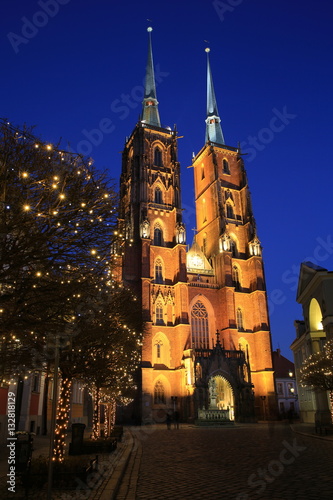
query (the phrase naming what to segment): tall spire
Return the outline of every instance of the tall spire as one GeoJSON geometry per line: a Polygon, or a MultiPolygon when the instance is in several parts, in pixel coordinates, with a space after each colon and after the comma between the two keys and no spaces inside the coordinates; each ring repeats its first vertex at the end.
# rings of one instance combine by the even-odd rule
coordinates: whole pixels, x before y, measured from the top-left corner
{"type": "Polygon", "coordinates": [[[206,130],[206,142],[209,141],[220,144],[224,145],[225,144],[221,126],[215,95],[210,65],[209,56],[210,49],[206,48],[205,50],[207,54],[207,107],[206,130]]]}
{"type": "Polygon", "coordinates": [[[141,120],[150,125],[161,127],[159,114],[157,104],[158,106],[158,102],[156,96],[156,87],[154,74],[154,70],[152,49],[151,34],[152,28],[148,26],[147,30],[149,34],[148,51],[148,55],[146,69],[145,88],[141,120]]]}

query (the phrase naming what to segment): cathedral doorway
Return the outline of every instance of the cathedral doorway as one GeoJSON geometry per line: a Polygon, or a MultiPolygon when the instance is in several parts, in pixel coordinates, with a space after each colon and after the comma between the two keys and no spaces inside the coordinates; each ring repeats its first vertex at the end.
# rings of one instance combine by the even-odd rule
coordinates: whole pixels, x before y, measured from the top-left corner
{"type": "Polygon", "coordinates": [[[230,383],[227,379],[220,375],[217,375],[210,378],[209,383],[209,409],[229,410],[229,419],[234,421],[234,397],[233,390],[230,383]]]}

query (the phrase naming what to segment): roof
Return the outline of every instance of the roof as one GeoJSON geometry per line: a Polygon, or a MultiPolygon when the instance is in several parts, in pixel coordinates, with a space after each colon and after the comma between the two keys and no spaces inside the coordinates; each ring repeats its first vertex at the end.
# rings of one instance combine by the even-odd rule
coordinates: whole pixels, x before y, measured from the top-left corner
{"type": "Polygon", "coordinates": [[[289,360],[283,356],[281,354],[279,349],[276,349],[278,350],[272,352],[273,366],[275,373],[275,377],[278,378],[285,378],[289,377],[289,372],[291,371],[294,377],[295,372],[295,368],[294,363],[289,360]]]}

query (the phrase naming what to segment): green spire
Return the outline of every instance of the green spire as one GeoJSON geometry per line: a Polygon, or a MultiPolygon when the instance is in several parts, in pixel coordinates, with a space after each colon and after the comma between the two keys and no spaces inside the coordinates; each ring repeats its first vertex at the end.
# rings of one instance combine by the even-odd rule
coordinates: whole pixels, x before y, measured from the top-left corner
{"type": "Polygon", "coordinates": [[[148,45],[148,55],[146,69],[145,88],[141,121],[147,124],[156,126],[160,128],[160,119],[157,104],[158,106],[158,102],[156,96],[156,87],[154,74],[154,70],[152,49],[151,34],[152,28],[148,26],[147,30],[149,34],[148,36],[149,40],[148,45]]]}
{"type": "Polygon", "coordinates": [[[206,130],[206,142],[209,141],[220,144],[224,145],[225,144],[221,126],[220,122],[221,122],[218,111],[215,95],[212,77],[210,65],[209,56],[210,49],[206,48],[205,50],[207,54],[207,107],[206,130]]]}

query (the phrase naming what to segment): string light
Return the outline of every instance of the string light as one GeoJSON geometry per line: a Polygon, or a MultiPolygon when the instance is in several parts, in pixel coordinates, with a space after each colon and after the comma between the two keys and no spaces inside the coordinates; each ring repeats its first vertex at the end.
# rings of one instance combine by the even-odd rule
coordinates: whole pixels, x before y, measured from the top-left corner
{"type": "MultiPolygon", "coordinates": [[[[27,170],[20,174],[21,162],[14,173],[19,192],[24,194],[24,199],[20,198],[19,210],[32,211],[28,216],[22,216],[22,221],[31,223],[31,237],[26,246],[27,252],[36,252],[30,268],[23,268],[30,293],[22,300],[22,316],[29,310],[29,319],[44,313],[41,309],[44,301],[43,292],[52,288],[62,299],[61,306],[66,311],[67,323],[75,334],[76,325],[90,325],[97,338],[90,337],[95,342],[100,341],[99,348],[84,343],[79,334],[73,335],[68,357],[71,361],[63,372],[57,411],[56,438],[54,444],[54,460],[63,461],[65,433],[68,425],[71,378],[63,375],[67,371],[71,373],[71,377],[86,376],[94,386],[103,385],[99,389],[98,406],[102,397],[110,411],[107,415],[107,427],[114,424],[116,400],[121,402],[122,393],[130,386],[135,388],[131,371],[137,369],[140,358],[140,342],[141,334],[128,327],[128,320],[124,321],[121,316],[110,315],[106,297],[103,301],[99,297],[115,296],[118,291],[125,290],[119,281],[119,271],[111,272],[119,262],[110,257],[110,244],[117,210],[112,192],[108,193],[106,184],[96,180],[86,162],[78,155],[59,150],[50,144],[45,144],[28,134],[17,133],[15,140],[25,144],[21,151],[31,151],[31,164],[23,163],[27,170]],[[91,306],[87,306],[87,289],[93,296],[91,306]],[[40,240],[40,254],[38,235],[44,232],[51,237],[40,240]],[[86,370],[82,370],[83,361],[87,362],[88,357],[90,364],[86,370]],[[35,236],[37,243],[31,251],[28,245],[33,245],[35,236]],[[108,353],[104,358],[99,349],[108,353]],[[61,203],[67,197],[71,203],[61,203]],[[115,345],[111,353],[109,345],[115,345]],[[99,305],[96,314],[95,302],[99,305]]],[[[47,347],[44,328],[50,324],[39,321],[33,331],[27,330],[22,317],[18,317],[21,330],[18,335],[7,336],[3,339],[7,346],[25,347],[30,346],[47,347]]],[[[118,238],[119,254],[126,239],[122,231],[114,231],[114,236],[118,238]]],[[[56,331],[63,321],[58,312],[57,320],[49,325],[56,331]]],[[[18,369],[12,370],[11,377],[22,375],[25,371],[22,363],[18,369]]],[[[128,292],[128,305],[135,298],[128,292]]],[[[15,198],[8,209],[15,208],[15,198]]],[[[15,296],[15,282],[10,293],[15,296]]],[[[1,314],[8,314],[7,310],[1,309],[1,314]]],[[[9,382],[7,374],[2,380],[9,382]]],[[[12,383],[17,385],[17,380],[12,379],[12,383]]],[[[115,300],[115,313],[118,306],[115,300]]]]}

